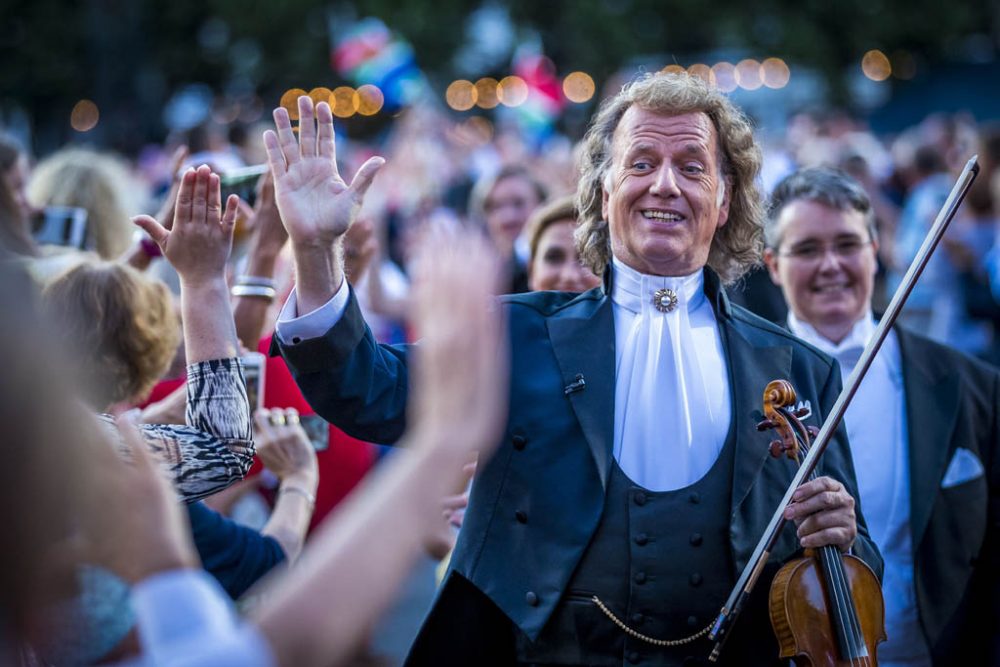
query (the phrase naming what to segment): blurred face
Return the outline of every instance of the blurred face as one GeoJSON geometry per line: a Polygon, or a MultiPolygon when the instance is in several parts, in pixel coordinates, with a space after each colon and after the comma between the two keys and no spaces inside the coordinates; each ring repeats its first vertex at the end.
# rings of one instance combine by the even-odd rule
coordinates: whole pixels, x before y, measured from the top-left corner
{"type": "Polygon", "coordinates": [[[600,279],[581,263],[573,240],[574,220],[566,219],[551,223],[546,227],[538,241],[537,249],[531,260],[528,270],[529,274],[529,288],[533,291],[552,290],[574,292],[582,292],[595,287],[600,283],[600,279]]]}
{"type": "Polygon", "coordinates": [[[642,273],[671,276],[692,274],[707,263],[710,247],[716,230],[726,223],[728,212],[728,196],[719,178],[718,148],[715,128],[706,114],[700,112],[671,116],[663,115],[633,106],[627,110],[615,131],[612,147],[612,163],[603,194],[603,214],[609,225],[613,254],[621,261],[642,273]]]}
{"type": "Polygon", "coordinates": [[[488,195],[484,203],[484,208],[488,233],[496,246],[502,253],[507,254],[513,249],[514,242],[523,229],[528,217],[541,203],[534,185],[524,177],[513,176],[498,181],[488,195]]]}
{"type": "Polygon", "coordinates": [[[864,215],[856,210],[842,211],[814,201],[796,200],[784,207],[778,218],[779,247],[765,251],[765,260],[773,282],[781,288],[790,308],[799,319],[811,325],[829,340],[837,344],[846,337],[855,323],[869,312],[877,264],[876,257],[877,243],[871,239],[864,215]]]}
{"type": "Polygon", "coordinates": [[[27,196],[27,185],[29,174],[29,168],[26,156],[21,155],[13,165],[7,171],[2,174],[3,181],[11,193],[23,216],[26,217],[30,215],[31,209],[27,196]]]}

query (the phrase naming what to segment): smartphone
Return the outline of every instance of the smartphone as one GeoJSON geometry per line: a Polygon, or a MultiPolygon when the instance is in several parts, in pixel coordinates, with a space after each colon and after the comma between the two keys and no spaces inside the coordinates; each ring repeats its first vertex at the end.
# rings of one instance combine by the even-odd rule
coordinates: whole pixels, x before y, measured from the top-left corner
{"type": "Polygon", "coordinates": [[[79,207],[57,206],[50,206],[45,208],[32,219],[32,234],[36,242],[41,245],[53,245],[84,249],[87,241],[87,226],[88,214],[87,210],[79,207]]]}
{"type": "Polygon", "coordinates": [[[262,353],[251,352],[240,357],[244,375],[249,403],[252,414],[263,407],[264,379],[266,366],[266,358],[262,353]]]}
{"type": "Polygon", "coordinates": [[[315,451],[326,451],[329,447],[329,438],[330,424],[317,414],[300,416],[301,426],[305,431],[311,442],[315,451]]]}
{"type": "Polygon", "coordinates": [[[259,179],[268,169],[267,164],[261,164],[230,171],[220,176],[220,186],[223,205],[230,194],[236,194],[250,206],[254,206],[256,194],[256,185],[259,179]]]}

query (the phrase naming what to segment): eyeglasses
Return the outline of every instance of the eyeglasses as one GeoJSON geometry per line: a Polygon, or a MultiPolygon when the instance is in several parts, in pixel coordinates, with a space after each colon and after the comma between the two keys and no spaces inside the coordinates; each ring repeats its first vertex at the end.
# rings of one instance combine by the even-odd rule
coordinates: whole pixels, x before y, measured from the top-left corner
{"type": "Polygon", "coordinates": [[[828,251],[832,251],[837,257],[844,259],[853,258],[872,243],[871,239],[865,240],[858,238],[844,238],[828,244],[819,242],[807,241],[793,246],[786,250],[778,251],[780,256],[787,257],[806,262],[816,261],[824,257],[828,251]]]}

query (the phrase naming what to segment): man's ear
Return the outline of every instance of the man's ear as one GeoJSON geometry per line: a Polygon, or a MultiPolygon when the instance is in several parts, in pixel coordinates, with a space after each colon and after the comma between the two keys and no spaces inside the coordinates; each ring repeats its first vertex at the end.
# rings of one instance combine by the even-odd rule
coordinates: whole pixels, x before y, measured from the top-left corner
{"type": "Polygon", "coordinates": [[[719,208],[719,213],[717,225],[719,229],[727,223],[729,215],[729,209],[731,200],[732,184],[732,180],[730,177],[726,176],[724,180],[724,187],[723,198],[719,208]]]}
{"type": "Polygon", "coordinates": [[[608,210],[609,194],[607,188],[603,179],[601,187],[602,191],[602,219],[607,222],[608,220],[608,210]]]}
{"type": "Polygon", "coordinates": [[[778,269],[778,263],[779,259],[777,253],[771,248],[765,248],[763,255],[763,259],[773,284],[781,288],[781,281],[778,269]]]}

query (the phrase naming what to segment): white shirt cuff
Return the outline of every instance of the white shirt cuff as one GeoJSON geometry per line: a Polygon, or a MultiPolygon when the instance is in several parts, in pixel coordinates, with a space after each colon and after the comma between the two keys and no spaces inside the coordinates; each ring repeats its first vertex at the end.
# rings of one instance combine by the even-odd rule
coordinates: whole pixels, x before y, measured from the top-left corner
{"type": "Polygon", "coordinates": [[[275,662],[268,644],[253,626],[239,621],[229,599],[215,580],[202,570],[182,569],[154,575],[133,586],[131,601],[137,618],[144,662],[155,665],[250,665],[256,667],[273,666],[275,662]],[[217,662],[221,656],[227,656],[223,662],[217,662]]]}
{"type": "Polygon", "coordinates": [[[276,331],[282,343],[294,345],[308,339],[321,337],[340,320],[346,310],[349,299],[349,289],[346,280],[343,280],[340,287],[334,295],[328,302],[311,312],[299,316],[297,305],[297,291],[293,289],[281,310],[276,326],[276,331]]]}

